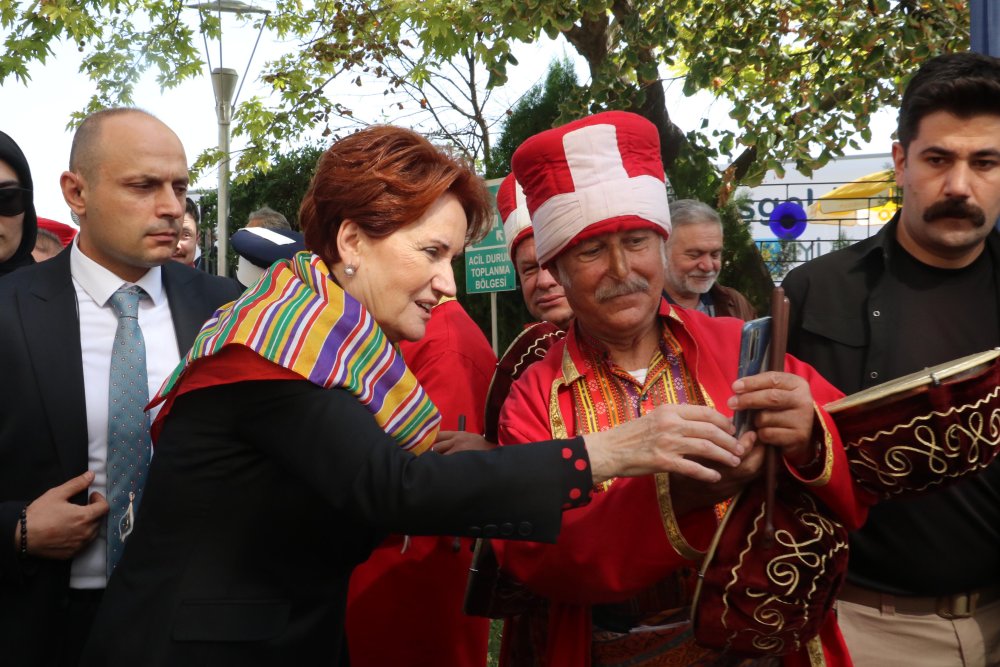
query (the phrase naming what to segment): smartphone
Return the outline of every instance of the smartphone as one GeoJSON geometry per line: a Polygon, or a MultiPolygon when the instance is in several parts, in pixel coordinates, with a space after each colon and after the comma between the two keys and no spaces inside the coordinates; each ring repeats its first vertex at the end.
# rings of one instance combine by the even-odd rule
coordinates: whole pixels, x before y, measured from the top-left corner
{"type": "MultiPolygon", "coordinates": [[[[744,323],[742,330],[737,374],[740,378],[760,373],[767,367],[771,333],[771,317],[767,316],[744,323]]],[[[738,437],[748,430],[752,422],[752,411],[736,411],[732,418],[736,428],[738,437]]]]}

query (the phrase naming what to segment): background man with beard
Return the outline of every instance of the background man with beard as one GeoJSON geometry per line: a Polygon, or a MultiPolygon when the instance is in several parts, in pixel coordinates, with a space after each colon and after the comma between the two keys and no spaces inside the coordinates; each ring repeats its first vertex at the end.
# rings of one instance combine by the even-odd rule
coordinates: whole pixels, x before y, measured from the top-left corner
{"type": "MultiPolygon", "coordinates": [[[[846,394],[1000,344],[1000,235],[993,228],[1000,212],[1000,60],[970,52],[937,57],[923,64],[904,93],[898,121],[898,140],[892,148],[897,181],[904,192],[901,212],[874,237],[815,260],[789,273],[783,284],[792,304],[789,351],[811,364],[846,394]]],[[[982,473],[923,496],[875,505],[865,526],[852,537],[849,576],[838,606],[839,621],[856,665],[1000,665],[1000,466],[995,462],[982,473]]]]}
{"type": "Polygon", "coordinates": [[[711,316],[728,316],[746,320],[755,319],[756,312],[744,296],[737,290],[719,285],[717,280],[722,264],[723,238],[723,226],[718,213],[708,205],[694,199],[682,199],[669,204],[672,229],[666,243],[666,265],[664,294],[670,302],[683,307],[699,310],[711,316]]]}

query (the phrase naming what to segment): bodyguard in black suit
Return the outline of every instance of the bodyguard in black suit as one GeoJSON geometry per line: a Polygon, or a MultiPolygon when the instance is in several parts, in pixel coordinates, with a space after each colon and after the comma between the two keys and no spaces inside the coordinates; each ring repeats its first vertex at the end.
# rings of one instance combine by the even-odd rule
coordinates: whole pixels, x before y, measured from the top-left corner
{"type": "MultiPolygon", "coordinates": [[[[107,282],[152,284],[159,310],[156,319],[140,312],[138,320],[147,344],[147,358],[163,366],[186,352],[201,325],[218,306],[239,296],[238,284],[168,261],[176,244],[188,182],[186,157],[177,136],[158,120],[137,110],[110,110],[87,118],[74,140],[69,170],[60,179],[67,203],[82,221],[78,240],[53,260],[17,272],[0,281],[0,536],[0,662],[13,665],[75,664],[103,586],[71,587],[71,567],[95,539],[104,540],[108,506],[103,494],[92,491],[95,468],[102,474],[103,461],[94,440],[107,442],[107,414],[87,414],[97,396],[87,371],[111,358],[112,337],[100,338],[80,318],[109,316],[100,309],[107,306],[87,297],[76,267],[84,266],[107,282]],[[165,338],[178,346],[157,344],[165,338]]],[[[91,548],[91,560],[103,558],[103,551],[91,548]]],[[[149,384],[163,380],[150,370],[149,384]]]]}

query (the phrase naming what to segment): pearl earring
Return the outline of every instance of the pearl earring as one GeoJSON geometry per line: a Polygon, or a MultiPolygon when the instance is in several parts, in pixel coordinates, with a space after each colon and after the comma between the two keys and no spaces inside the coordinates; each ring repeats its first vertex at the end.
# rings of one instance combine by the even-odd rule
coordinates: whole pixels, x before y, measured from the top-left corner
{"type": "Polygon", "coordinates": [[[345,273],[348,277],[352,277],[355,275],[356,271],[355,267],[351,265],[347,265],[345,268],[345,273]]]}

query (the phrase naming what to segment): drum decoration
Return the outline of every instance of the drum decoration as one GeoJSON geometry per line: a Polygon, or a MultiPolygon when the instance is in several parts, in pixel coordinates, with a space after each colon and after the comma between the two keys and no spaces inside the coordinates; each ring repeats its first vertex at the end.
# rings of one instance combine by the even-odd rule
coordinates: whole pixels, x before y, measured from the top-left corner
{"type": "Polygon", "coordinates": [[[512,342],[499,360],[488,391],[484,418],[486,439],[495,443],[497,439],[498,423],[500,411],[513,383],[530,365],[544,357],[549,348],[565,336],[565,332],[549,322],[539,322],[525,328],[512,342]]]}
{"type": "Polygon", "coordinates": [[[852,473],[861,485],[884,499],[912,495],[952,483],[989,465],[1000,451],[1000,348],[962,358],[870,388],[824,406],[836,424],[845,448],[852,473]]]}
{"type": "MultiPolygon", "coordinates": [[[[716,532],[701,567],[692,605],[693,634],[700,645],[741,656],[780,656],[799,651],[816,638],[832,608],[846,572],[848,551],[847,531],[816,497],[778,468],[777,454],[771,446],[767,448],[763,477],[758,477],[740,493],[730,506],[716,532]]],[[[789,305],[782,288],[777,286],[772,293],[772,320],[768,368],[772,371],[784,371],[789,305]]]]}
{"type": "Polygon", "coordinates": [[[801,204],[790,201],[786,201],[776,206],[769,217],[769,227],[776,237],[783,240],[795,240],[805,231],[808,221],[807,215],[801,204]]]}
{"type": "Polygon", "coordinates": [[[695,591],[692,612],[694,635],[699,644],[739,656],[778,656],[796,652],[817,636],[834,603],[846,572],[848,553],[847,531],[811,493],[787,479],[781,479],[776,490],[776,502],[773,507],[774,537],[767,541],[765,534],[766,487],[759,480],[743,491],[732,504],[717,531],[702,565],[695,591]]]}

